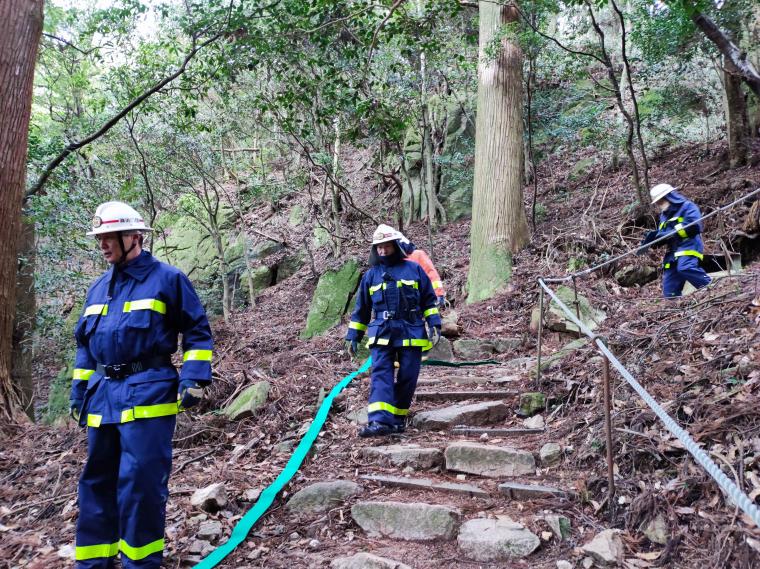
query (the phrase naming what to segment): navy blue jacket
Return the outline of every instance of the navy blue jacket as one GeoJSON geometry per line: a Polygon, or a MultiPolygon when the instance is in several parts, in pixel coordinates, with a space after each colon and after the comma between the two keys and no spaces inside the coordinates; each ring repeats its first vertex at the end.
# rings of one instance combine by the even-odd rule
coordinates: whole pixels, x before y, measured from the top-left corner
{"type": "Polygon", "coordinates": [[[143,251],[139,256],[117,270],[113,266],[94,282],[87,294],[84,311],[75,329],[77,349],[70,401],[84,401],[80,421],[96,428],[101,424],[126,422],[134,419],[176,414],[178,410],[177,398],[178,380],[193,380],[203,385],[211,383],[212,335],[205,311],[190,281],[179,269],[158,261],[150,253],[143,251]],[[96,365],[125,364],[164,356],[165,362],[120,379],[104,380],[96,365]],[[180,375],[168,359],[178,348],[178,336],[182,333],[183,364],[180,375]],[[112,299],[107,298],[113,278],[112,299]]]}
{"type": "Polygon", "coordinates": [[[398,263],[388,266],[380,264],[370,267],[363,276],[358,291],[355,310],[352,314],[346,340],[361,340],[366,331],[368,337],[367,346],[381,346],[405,347],[412,346],[427,348],[430,344],[425,328],[425,320],[432,326],[442,326],[437,306],[437,298],[430,280],[421,266],[414,262],[401,258],[398,263]]]}
{"type": "Polygon", "coordinates": [[[671,204],[666,211],[660,214],[660,221],[656,238],[672,235],[670,239],[666,241],[668,248],[664,261],[665,264],[672,263],[676,257],[688,255],[702,259],[704,248],[700,234],[704,228],[701,221],[691,227],[683,229],[684,226],[700,218],[701,213],[697,205],[676,191],[672,191],[665,197],[671,204]]]}

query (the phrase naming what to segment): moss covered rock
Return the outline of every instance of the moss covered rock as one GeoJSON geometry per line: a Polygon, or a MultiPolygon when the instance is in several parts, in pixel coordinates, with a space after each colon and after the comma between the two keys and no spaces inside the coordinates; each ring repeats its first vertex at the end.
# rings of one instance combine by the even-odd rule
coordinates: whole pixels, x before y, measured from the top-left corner
{"type": "Polygon", "coordinates": [[[224,411],[224,414],[232,420],[238,420],[252,416],[259,409],[266,403],[270,387],[269,382],[263,381],[255,384],[247,388],[239,395],[232,402],[224,411]]]}
{"type": "Polygon", "coordinates": [[[323,333],[339,323],[349,301],[358,285],[360,275],[358,263],[354,260],[350,260],[337,270],[330,270],[324,273],[320,278],[313,296],[305,328],[300,335],[303,340],[323,333]]]}

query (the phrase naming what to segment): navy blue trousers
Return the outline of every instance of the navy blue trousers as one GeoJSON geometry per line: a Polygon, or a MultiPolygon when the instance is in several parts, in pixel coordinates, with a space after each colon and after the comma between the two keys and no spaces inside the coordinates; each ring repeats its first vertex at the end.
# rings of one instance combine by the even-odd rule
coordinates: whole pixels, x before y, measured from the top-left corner
{"type": "Polygon", "coordinates": [[[693,285],[696,289],[702,288],[710,283],[711,279],[699,264],[699,260],[693,256],[682,256],[676,258],[663,272],[663,293],[664,297],[677,297],[682,295],[682,291],[684,286],[687,281],[693,285]]]}
{"type": "Polygon", "coordinates": [[[394,347],[384,346],[371,348],[372,364],[368,414],[369,422],[377,422],[393,425],[403,425],[407,417],[416,386],[421,364],[421,347],[394,347]],[[397,359],[400,364],[394,379],[394,363],[397,359]]]}
{"type": "Polygon", "coordinates": [[[136,420],[121,424],[109,424],[88,428],[88,458],[79,482],[79,514],[76,533],[76,556],[78,569],[113,569],[119,551],[123,568],[160,569],[163,554],[165,515],[172,461],[172,438],[177,416],[172,416],[136,420]]]}

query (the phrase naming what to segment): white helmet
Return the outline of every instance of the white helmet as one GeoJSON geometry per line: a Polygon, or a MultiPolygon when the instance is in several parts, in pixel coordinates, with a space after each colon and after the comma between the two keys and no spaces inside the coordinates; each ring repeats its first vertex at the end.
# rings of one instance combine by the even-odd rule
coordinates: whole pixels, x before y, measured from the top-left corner
{"type": "Polygon", "coordinates": [[[389,226],[384,224],[380,224],[373,234],[372,241],[372,245],[403,239],[403,234],[389,226]]]}
{"type": "Polygon", "coordinates": [[[142,217],[137,211],[127,204],[119,201],[110,201],[99,205],[92,220],[93,229],[86,234],[89,236],[114,232],[137,231],[145,232],[153,229],[146,226],[142,217]]]}
{"type": "Polygon", "coordinates": [[[654,204],[662,199],[670,193],[677,189],[667,183],[663,183],[654,186],[650,190],[651,203],[654,204]]]}

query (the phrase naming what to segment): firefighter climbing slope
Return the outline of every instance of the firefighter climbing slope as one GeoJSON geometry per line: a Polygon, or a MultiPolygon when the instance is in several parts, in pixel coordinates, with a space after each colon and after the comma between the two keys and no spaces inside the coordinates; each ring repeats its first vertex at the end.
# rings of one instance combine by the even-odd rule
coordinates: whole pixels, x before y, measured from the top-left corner
{"type": "Polygon", "coordinates": [[[133,208],[121,202],[107,202],[98,207],[89,234],[97,238],[102,254],[111,267],[89,288],[83,314],[75,329],[77,352],[71,392],[71,414],[80,424],[88,427],[88,458],[79,482],[79,510],[75,551],[78,568],[113,568],[120,551],[123,568],[160,568],[163,553],[165,515],[172,455],[171,443],[177,412],[196,404],[211,379],[212,337],[206,314],[188,278],[180,270],[160,262],[142,248],[143,233],[151,230],[133,208]],[[182,336],[183,364],[179,376],[170,357],[176,351],[180,332],[182,336]]]}
{"type": "Polygon", "coordinates": [[[363,437],[382,436],[404,431],[409,410],[420,370],[422,349],[439,341],[441,323],[436,295],[430,280],[421,266],[405,259],[406,255],[401,246],[402,234],[389,226],[380,224],[373,235],[370,258],[370,267],[361,280],[355,308],[351,318],[346,338],[350,354],[355,354],[359,342],[366,332],[372,358],[371,381],[368,411],[369,424],[358,433],[363,437]],[[400,364],[394,379],[394,362],[396,358],[400,364]],[[425,320],[430,331],[426,333],[425,320]]]}
{"type": "MultiPolygon", "coordinates": [[[[666,245],[668,248],[663,261],[663,296],[668,297],[680,297],[684,286],[687,281],[698,289],[708,285],[712,281],[700,265],[704,250],[701,234],[703,226],[701,221],[690,227],[685,226],[701,218],[700,210],[695,204],[676,191],[670,184],[659,184],[650,189],[651,202],[660,210],[658,229],[647,233],[640,245],[645,246],[662,237],[670,236],[670,238],[654,246],[666,245]]],[[[639,253],[643,253],[643,248],[639,253]]]]}

